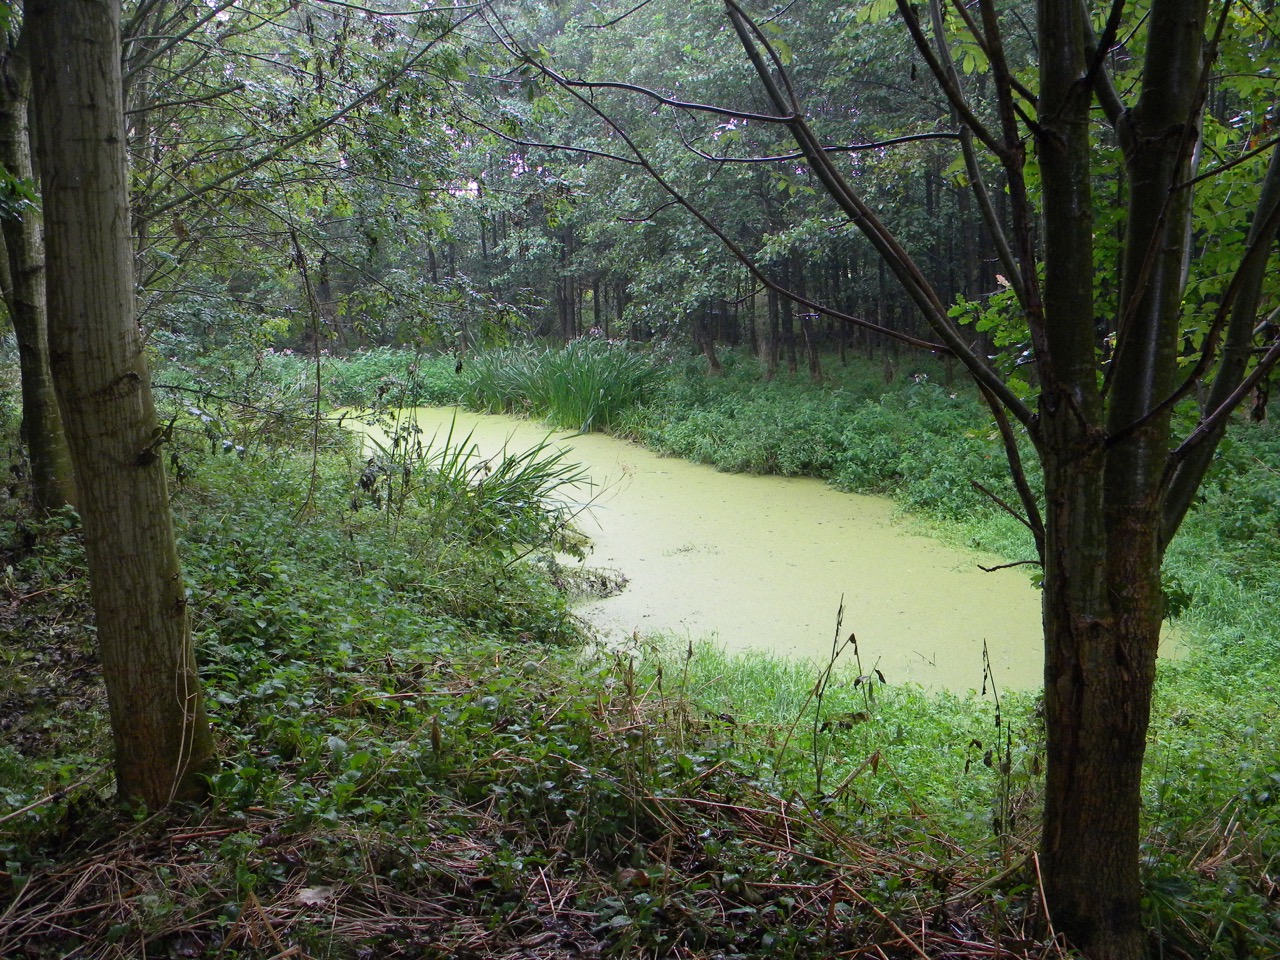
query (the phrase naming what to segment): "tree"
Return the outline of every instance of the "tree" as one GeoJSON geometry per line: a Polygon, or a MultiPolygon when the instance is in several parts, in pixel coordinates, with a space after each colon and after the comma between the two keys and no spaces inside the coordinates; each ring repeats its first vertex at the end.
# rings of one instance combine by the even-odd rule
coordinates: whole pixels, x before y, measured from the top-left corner
{"type": "Polygon", "coordinates": [[[103,674],[108,694],[119,796],[155,808],[202,795],[213,744],[198,685],[185,593],[177,556],[166,486],[163,429],[157,422],[136,314],[121,88],[119,0],[30,0],[26,9],[31,38],[39,158],[48,255],[49,329],[53,374],[75,470],[103,674]]]}
{"type": "MultiPolygon", "coordinates": [[[[32,477],[32,497],[37,510],[50,511],[74,501],[72,470],[49,366],[46,314],[44,236],[39,211],[30,203],[17,213],[0,219],[8,277],[3,293],[18,343],[23,415],[23,438],[27,447],[32,477]]],[[[27,33],[23,26],[10,23],[0,44],[0,164],[10,177],[29,184],[34,182],[31,133],[29,121],[31,80],[27,33]]]]}
{"type": "MultiPolygon", "coordinates": [[[[1203,109],[1219,48],[1268,42],[1262,14],[1225,3],[1210,17],[1208,0],[1158,0],[1132,8],[1118,0],[1099,16],[1078,0],[1038,0],[1034,54],[1023,40],[1023,71],[1004,27],[1022,22],[1018,10],[985,0],[973,6],[930,0],[925,24],[908,0],[897,0],[897,10],[949,108],[966,175],[996,248],[1013,311],[1000,321],[1025,331],[1032,375],[1024,378],[979,351],[903,238],[862,194],[863,182],[819,134],[788,66],[776,19],[762,30],[735,0],[725,0],[733,30],[750,63],[765,104],[750,111],[694,102],[688,84],[668,83],[668,91],[626,86],[682,117],[684,137],[697,115],[735,116],[753,125],[785,129],[826,199],[863,233],[928,325],[931,348],[962,361],[985,398],[1004,439],[1012,476],[1042,564],[1047,764],[1040,862],[1046,905],[1055,927],[1092,960],[1136,960],[1146,954],[1139,857],[1142,767],[1164,608],[1160,574],[1163,557],[1203,479],[1232,412],[1280,359],[1273,325],[1259,324],[1267,260],[1280,224],[1280,158],[1263,116],[1252,113],[1227,139],[1233,155],[1200,172],[1203,109]],[[1269,150],[1273,156],[1262,183],[1236,182],[1253,199],[1216,224],[1214,266],[1231,263],[1225,277],[1196,275],[1196,196],[1269,150]],[[1106,224],[1121,238],[1112,258],[1101,209],[1114,201],[1093,193],[1104,178],[1123,195],[1123,213],[1106,224]],[[952,47],[986,70],[986,102],[968,96],[952,47]],[[1033,490],[1024,471],[1018,432],[1028,437],[1043,470],[1043,492],[1033,490]],[[987,187],[993,167],[1003,185],[1002,197],[987,187]]],[[[616,145],[745,260],[748,253],[650,159],[640,140],[601,104],[617,82],[562,77],[539,56],[526,58],[612,127],[616,145]]],[[[906,333],[881,328],[880,333],[911,341],[906,333]]]]}
{"type": "Polygon", "coordinates": [[[381,3],[364,8],[318,0],[281,6],[251,2],[203,5],[161,0],[136,6],[124,25],[124,82],[132,177],[132,210],[144,320],[170,337],[207,345],[237,339],[275,339],[299,346],[330,335],[343,344],[411,337],[443,314],[483,312],[466,289],[420,284],[427,247],[447,232],[455,137],[442,135],[448,102],[461,78],[464,50],[457,34],[471,13],[449,9],[430,11],[381,3]],[[298,258],[310,263],[315,297],[307,297],[298,258]],[[282,337],[279,317],[296,318],[282,337]]]}

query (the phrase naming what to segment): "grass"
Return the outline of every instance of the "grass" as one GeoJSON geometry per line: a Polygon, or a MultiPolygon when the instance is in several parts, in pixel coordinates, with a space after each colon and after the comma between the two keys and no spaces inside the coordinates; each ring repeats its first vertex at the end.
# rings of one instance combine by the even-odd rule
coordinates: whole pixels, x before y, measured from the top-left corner
{"type": "Polygon", "coordinates": [[[361,495],[351,502],[355,505],[365,501],[383,513],[391,527],[399,526],[411,510],[415,540],[460,540],[473,548],[494,550],[500,556],[522,556],[537,550],[583,556],[583,538],[571,528],[582,498],[573,494],[588,485],[586,470],[567,460],[567,452],[546,440],[525,449],[481,457],[472,434],[458,435],[455,420],[443,436],[425,438],[414,419],[395,419],[385,443],[372,433],[366,439],[377,451],[367,461],[357,480],[361,495]]]}
{"type": "Polygon", "coordinates": [[[578,339],[561,348],[514,347],[477,355],[469,361],[463,402],[470,407],[487,412],[521,413],[544,419],[554,427],[582,432],[612,429],[626,411],[645,400],[659,372],[646,356],[631,351],[625,344],[596,339],[578,339]]]}
{"type": "Polygon", "coordinates": [[[1012,503],[1017,495],[1009,482],[999,435],[967,385],[947,386],[944,371],[922,366],[896,384],[885,386],[877,365],[856,361],[845,368],[830,363],[827,381],[817,385],[806,377],[784,376],[765,383],[760,365],[753,358],[730,355],[722,377],[708,378],[697,363],[668,371],[653,402],[635,409],[620,423],[620,430],[661,452],[709,464],[724,471],[818,477],[846,490],[891,496],[907,508],[950,523],[980,512],[986,517],[995,512],[989,498],[974,486],[975,481],[1012,503]]]}

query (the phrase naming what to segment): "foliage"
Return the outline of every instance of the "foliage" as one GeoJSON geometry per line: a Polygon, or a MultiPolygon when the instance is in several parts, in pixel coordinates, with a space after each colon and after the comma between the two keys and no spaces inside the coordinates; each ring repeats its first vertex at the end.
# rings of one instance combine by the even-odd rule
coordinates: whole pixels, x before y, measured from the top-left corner
{"type": "Polygon", "coordinates": [[[0,219],[19,219],[38,209],[38,194],[30,182],[17,177],[5,170],[0,170],[0,219]]]}
{"type": "Polygon", "coordinates": [[[149,321],[171,328],[200,314],[222,316],[237,313],[271,328],[274,345],[294,349],[386,343],[453,343],[468,324],[481,328],[495,312],[495,301],[460,274],[426,280],[426,262],[449,235],[456,146],[442,131],[457,132],[463,122],[440,123],[440,106],[464,72],[464,51],[454,35],[459,25],[447,14],[426,12],[408,18],[374,7],[362,12],[304,1],[279,9],[252,2],[209,11],[179,5],[139,6],[124,18],[125,97],[133,122],[129,129],[140,279],[149,321]]]}
{"type": "Polygon", "coordinates": [[[374,450],[358,480],[360,494],[351,501],[354,510],[366,503],[384,512],[392,529],[411,519],[415,541],[434,543],[460,541],[471,547],[492,551],[497,557],[522,556],[535,551],[558,551],[583,557],[582,539],[570,526],[581,508],[574,491],[588,485],[585,470],[567,460],[567,450],[553,448],[549,439],[523,450],[507,450],[486,458],[479,454],[472,434],[457,435],[455,420],[444,435],[425,439],[412,415],[397,421],[385,443],[373,432],[366,439],[374,450]]]}
{"type": "Polygon", "coordinates": [[[762,383],[758,362],[740,356],[727,364],[727,375],[708,379],[697,364],[665,378],[655,402],[623,422],[622,428],[662,452],[712,464],[721,470],[821,477],[846,490],[890,495],[922,514],[953,522],[981,513],[986,517],[999,509],[975,483],[1013,502],[999,436],[986,411],[971,396],[939,384],[946,374],[924,362],[898,384],[877,386],[878,375],[865,361],[842,368],[827,364],[834,382],[818,385],[793,375],[762,383]]]}
{"type": "Polygon", "coordinates": [[[595,338],[583,338],[571,342],[561,349],[516,347],[479,354],[471,359],[464,400],[470,407],[490,412],[514,412],[540,417],[556,427],[584,432],[611,429],[628,409],[644,402],[657,374],[648,357],[630,350],[623,344],[595,338]]]}
{"type": "Polygon", "coordinates": [[[422,405],[446,405],[457,403],[461,396],[465,381],[456,370],[456,361],[451,357],[396,348],[375,348],[332,359],[326,365],[326,402],[339,407],[400,409],[422,405]]]}

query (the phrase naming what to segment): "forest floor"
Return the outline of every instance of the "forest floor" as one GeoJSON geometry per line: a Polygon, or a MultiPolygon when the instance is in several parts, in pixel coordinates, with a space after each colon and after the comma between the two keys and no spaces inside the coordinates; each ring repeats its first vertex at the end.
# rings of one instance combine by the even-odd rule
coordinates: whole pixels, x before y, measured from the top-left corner
{"type": "MultiPolygon", "coordinates": [[[[41,767],[49,782],[70,782],[2,815],[8,870],[0,872],[0,957],[448,957],[452,958],[856,956],[903,957],[1064,957],[1042,933],[1025,855],[995,874],[990,859],[922,843],[923,834],[906,830],[902,843],[859,839],[840,810],[763,790],[758,773],[742,768],[741,739],[760,735],[699,712],[682,694],[666,695],[636,673],[629,657],[595,664],[568,684],[546,684],[546,678],[583,667],[565,648],[510,650],[500,645],[448,663],[416,662],[413,688],[434,700],[479,704],[465,723],[466,748],[451,747],[459,731],[379,720],[363,724],[362,747],[370,755],[351,780],[366,796],[348,807],[331,802],[347,771],[328,742],[324,763],[267,755],[257,758],[295,766],[274,797],[245,794],[245,745],[223,740],[225,775],[211,806],[151,816],[116,808],[105,766],[105,696],[95,668],[91,615],[78,583],[10,580],[0,610],[10,661],[0,686],[0,722],[8,766],[41,767]],[[991,889],[1012,891],[998,916],[991,911],[991,889]],[[390,770],[413,754],[421,770],[390,770]],[[318,802],[308,812],[298,792],[318,802]],[[526,682],[507,686],[508,671],[526,682]]],[[[330,669],[326,686],[372,689],[368,664],[353,665],[349,677],[330,669]]],[[[368,706],[339,697],[323,708],[357,718],[368,706]]],[[[239,720],[260,730],[265,718],[248,715],[239,720]]],[[[10,779],[6,799],[14,805],[19,782],[10,779]]],[[[213,696],[227,699],[232,691],[214,684],[213,696]]]]}

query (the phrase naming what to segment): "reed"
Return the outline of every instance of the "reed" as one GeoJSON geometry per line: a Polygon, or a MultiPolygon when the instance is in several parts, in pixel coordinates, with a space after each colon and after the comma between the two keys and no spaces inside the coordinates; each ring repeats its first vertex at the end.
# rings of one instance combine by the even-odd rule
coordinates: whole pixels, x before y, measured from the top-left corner
{"type": "Polygon", "coordinates": [[[479,355],[470,362],[470,376],[464,399],[470,407],[488,412],[516,413],[542,418],[555,427],[582,432],[611,429],[623,413],[647,399],[657,377],[657,369],[648,359],[612,341],[579,339],[559,349],[538,350],[527,347],[515,347],[479,355]]]}

